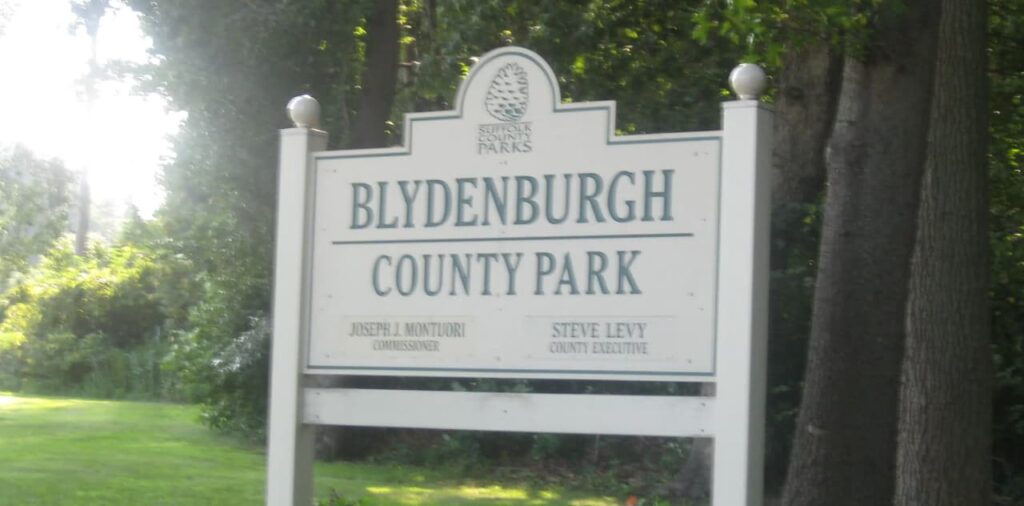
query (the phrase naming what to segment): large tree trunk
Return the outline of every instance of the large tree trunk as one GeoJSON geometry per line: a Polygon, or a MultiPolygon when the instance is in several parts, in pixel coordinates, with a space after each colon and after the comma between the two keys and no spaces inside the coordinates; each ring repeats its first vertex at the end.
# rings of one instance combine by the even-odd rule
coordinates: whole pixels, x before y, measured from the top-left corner
{"type": "Polygon", "coordinates": [[[812,206],[818,202],[824,190],[825,174],[825,148],[835,117],[840,87],[843,60],[839,49],[822,40],[786,53],[779,76],[774,129],[775,144],[772,167],[772,238],[770,252],[771,273],[769,303],[768,413],[773,422],[768,423],[766,435],[766,458],[765,489],[768,494],[777,495],[782,487],[792,439],[792,424],[783,422],[779,414],[796,408],[795,382],[804,370],[812,295],[805,285],[809,270],[805,263],[817,248],[817,234],[807,234],[806,218],[812,206]]]}
{"type": "Polygon", "coordinates": [[[983,1],[943,0],[927,166],[924,180],[907,313],[907,339],[901,393],[896,506],[983,506],[991,502],[991,398],[992,370],[990,342],[987,169],[986,164],[986,9],[983,1]]]}
{"type": "MultiPolygon", "coordinates": [[[[786,52],[778,78],[778,91],[775,109],[774,134],[776,141],[773,153],[772,174],[773,229],[772,270],[777,272],[785,267],[792,242],[801,240],[803,213],[807,205],[816,201],[823,189],[825,176],[825,143],[831,130],[837,101],[842,60],[834,49],[822,40],[786,52]]],[[[690,451],[672,487],[674,495],[690,499],[704,499],[710,496],[711,467],[713,455],[713,439],[699,438],[693,441],[690,451]]],[[[791,356],[794,347],[806,344],[806,333],[790,335],[784,330],[791,326],[780,323],[786,317],[777,302],[781,289],[778,278],[773,277],[770,316],[769,348],[773,356],[791,356]]],[[[769,434],[773,441],[768,441],[768,469],[786,466],[786,446],[780,442],[789,439],[789,434],[769,434]]],[[[783,472],[766,474],[766,489],[779,489],[783,472]]],[[[784,371],[771,370],[782,363],[778,360],[769,360],[769,383],[773,378],[788,377],[784,371]]],[[[702,384],[700,395],[715,396],[714,383],[702,384]]]]}
{"type": "MultiPolygon", "coordinates": [[[[386,123],[390,118],[396,92],[399,49],[398,0],[376,0],[367,22],[366,58],[361,86],[362,93],[356,118],[347,145],[349,149],[385,147],[389,144],[386,123]]],[[[358,458],[366,455],[381,439],[378,435],[387,429],[378,428],[319,426],[316,437],[316,456],[325,459],[340,457],[358,458]]],[[[336,376],[317,376],[316,383],[318,387],[333,388],[350,386],[355,378],[336,376]]]]}
{"type": "Polygon", "coordinates": [[[361,85],[362,89],[362,96],[351,138],[349,144],[349,148],[385,147],[388,143],[386,124],[390,117],[395,94],[398,73],[399,41],[399,29],[397,16],[398,0],[377,0],[367,23],[366,61],[361,85]]]}
{"type": "Polygon", "coordinates": [[[772,205],[776,208],[793,203],[816,202],[824,186],[825,176],[825,145],[831,132],[837,103],[842,66],[842,61],[837,50],[825,41],[816,41],[805,46],[788,51],[784,57],[778,81],[778,92],[775,108],[774,137],[775,141],[772,166],[772,205]]]}
{"type": "Polygon", "coordinates": [[[882,9],[863,60],[849,56],[845,61],[841,94],[827,158],[828,187],[816,284],[805,386],[783,502],[791,506],[884,506],[893,500],[899,381],[903,353],[905,310],[931,100],[938,10],[931,0],[906,0],[901,9],[882,9]]]}

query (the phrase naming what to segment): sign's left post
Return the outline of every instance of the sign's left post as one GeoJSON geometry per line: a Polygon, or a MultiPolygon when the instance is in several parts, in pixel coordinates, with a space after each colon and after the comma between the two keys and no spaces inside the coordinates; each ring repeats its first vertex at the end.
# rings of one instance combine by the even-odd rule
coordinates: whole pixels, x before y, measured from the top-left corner
{"type": "Polygon", "coordinates": [[[326,149],[327,133],[317,129],[319,121],[319,104],[311,97],[304,95],[289,101],[288,112],[296,128],[281,129],[277,209],[270,394],[266,495],[266,506],[310,506],[313,501],[314,427],[302,423],[302,408],[305,322],[303,316],[305,304],[308,262],[308,243],[310,220],[309,198],[312,192],[312,153],[326,149]]]}

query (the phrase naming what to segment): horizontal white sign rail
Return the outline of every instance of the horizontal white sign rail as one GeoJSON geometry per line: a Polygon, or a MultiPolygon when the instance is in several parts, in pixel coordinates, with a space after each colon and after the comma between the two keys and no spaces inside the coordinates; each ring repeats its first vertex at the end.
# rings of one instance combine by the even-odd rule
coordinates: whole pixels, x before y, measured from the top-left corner
{"type": "Polygon", "coordinates": [[[679,437],[712,437],[714,433],[714,398],[705,397],[502,393],[391,390],[369,389],[329,389],[307,388],[304,395],[303,421],[308,424],[456,430],[471,430],[679,437]]]}

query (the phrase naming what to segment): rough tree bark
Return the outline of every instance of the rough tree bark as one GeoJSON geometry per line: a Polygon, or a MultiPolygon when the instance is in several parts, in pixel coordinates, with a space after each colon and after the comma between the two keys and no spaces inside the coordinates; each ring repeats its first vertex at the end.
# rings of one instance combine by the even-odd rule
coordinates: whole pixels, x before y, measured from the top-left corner
{"type": "Polygon", "coordinates": [[[979,506],[991,503],[991,396],[992,370],[990,338],[988,227],[986,53],[986,9],[983,1],[943,0],[928,155],[919,213],[917,238],[907,310],[907,338],[902,380],[895,506],[979,506]]]}
{"type": "Polygon", "coordinates": [[[775,104],[774,143],[772,169],[772,205],[776,208],[792,203],[815,202],[824,186],[825,176],[825,145],[831,132],[837,103],[842,66],[842,60],[838,52],[825,41],[817,41],[786,52],[778,78],[778,92],[775,104]]]}
{"type": "MultiPolygon", "coordinates": [[[[825,144],[831,130],[838,94],[842,59],[825,41],[816,41],[786,52],[778,77],[778,91],[775,106],[774,132],[776,143],[773,154],[772,171],[772,192],[773,216],[782,218],[773,220],[772,270],[786,264],[786,245],[799,228],[792,223],[793,219],[802,219],[803,215],[786,212],[787,208],[816,201],[824,186],[825,170],[825,144]]],[[[673,486],[674,495],[691,499],[709,498],[714,440],[707,438],[694,439],[689,453],[673,486]]],[[[775,331],[781,326],[770,323],[769,350],[788,349],[781,341],[794,338],[775,331]]],[[[768,473],[766,484],[768,489],[778,489],[782,473],[768,473]]],[[[701,386],[701,396],[715,396],[714,383],[706,383],[701,386]]],[[[784,465],[785,455],[769,455],[766,462],[784,465]]],[[[776,307],[770,310],[770,319],[776,322],[780,315],[776,307]]],[[[797,336],[802,344],[805,336],[797,336]]]]}
{"type": "Polygon", "coordinates": [[[827,157],[828,185],[814,301],[805,385],[783,500],[786,506],[885,506],[893,501],[899,382],[903,352],[905,311],[930,108],[939,9],[930,0],[905,0],[900,9],[881,9],[863,58],[847,57],[844,64],[842,88],[827,157]]]}
{"type": "Polygon", "coordinates": [[[366,63],[361,85],[362,95],[353,130],[348,147],[353,148],[384,147],[388,142],[386,123],[390,117],[395,94],[398,74],[399,52],[399,28],[397,18],[398,0],[377,0],[367,23],[366,63]]]}

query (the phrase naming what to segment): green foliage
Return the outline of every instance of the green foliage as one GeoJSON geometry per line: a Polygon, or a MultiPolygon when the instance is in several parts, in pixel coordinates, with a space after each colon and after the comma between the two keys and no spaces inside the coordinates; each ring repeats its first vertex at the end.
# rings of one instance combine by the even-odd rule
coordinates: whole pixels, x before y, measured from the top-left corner
{"type": "Polygon", "coordinates": [[[276,195],[277,128],[287,126],[284,106],[292,96],[309,92],[324,104],[324,127],[338,138],[351,130],[347,120],[356,109],[363,48],[358,33],[372,2],[306,2],[261,0],[241,3],[231,0],[127,0],[127,4],[141,15],[142,27],[151,38],[160,64],[120,69],[140,79],[143,90],[161,92],[176,108],[189,112],[175,141],[176,158],[164,168],[163,181],[168,194],[165,206],[160,212],[162,251],[186,261],[191,266],[187,322],[173,333],[174,347],[169,367],[178,374],[185,397],[205,403],[207,421],[217,428],[242,430],[259,437],[265,416],[267,343],[264,316],[270,312],[270,282],[276,195]]]}
{"type": "Polygon", "coordinates": [[[994,398],[994,454],[997,481],[1004,483],[1001,491],[1008,501],[1024,501],[1024,482],[1020,478],[1024,473],[1024,74],[1020,71],[1024,65],[1024,26],[1019,21],[1024,18],[1024,3],[1019,0],[998,0],[990,3],[989,44],[991,96],[989,167],[991,190],[990,217],[991,221],[993,345],[996,372],[994,398]]]}
{"type": "Polygon", "coordinates": [[[690,13],[700,2],[681,2],[668,0],[551,2],[541,3],[519,0],[496,2],[453,0],[436,3],[436,13],[410,9],[410,34],[417,42],[411,56],[420,62],[414,83],[400,92],[395,112],[448,108],[458,82],[454,77],[466,74],[473,58],[509,42],[529,48],[546,57],[558,78],[565,101],[618,100],[618,130],[623,133],[679,131],[717,128],[719,113],[717,101],[730,69],[738,59],[738,49],[713,36],[706,44],[693,39],[694,22],[690,13]]]}
{"type": "MultiPolygon", "coordinates": [[[[250,318],[249,327],[225,345],[214,348],[206,346],[213,340],[199,338],[195,333],[189,336],[189,343],[196,347],[185,352],[185,361],[193,358],[197,354],[205,361],[188,363],[182,369],[183,374],[200,374],[202,378],[192,378],[187,383],[193,386],[201,385],[204,390],[197,398],[207,406],[203,414],[204,421],[213,428],[241,433],[261,442],[265,432],[265,417],[267,412],[270,329],[268,320],[263,317],[250,318]]],[[[210,327],[197,327],[194,332],[208,331],[210,327]]]]}
{"type": "Polygon", "coordinates": [[[447,469],[466,477],[481,478],[498,475],[543,486],[559,485],[598,491],[604,494],[619,496],[636,494],[651,498],[671,496],[671,483],[676,477],[692,442],[673,438],[647,438],[581,435],[504,433],[463,431],[457,432],[444,432],[417,430],[396,430],[386,433],[387,445],[370,457],[370,462],[447,469]]]}
{"type": "Polygon", "coordinates": [[[785,52],[813,41],[825,42],[844,49],[847,55],[866,57],[871,48],[871,33],[879,24],[887,21],[903,9],[901,0],[741,0],[706,0],[693,16],[696,27],[694,35],[698,40],[707,41],[714,35],[723,37],[734,45],[744,47],[748,58],[761,61],[773,68],[778,67],[785,52]]]}
{"type": "Polygon", "coordinates": [[[68,240],[61,240],[15,285],[0,298],[0,310],[4,316],[0,324],[0,388],[51,393],[73,393],[97,397],[156,397],[162,394],[161,366],[167,343],[160,339],[173,311],[160,297],[160,281],[169,269],[166,263],[158,264],[153,254],[129,245],[108,247],[95,243],[86,255],[76,257],[68,240]]]}
{"type": "Polygon", "coordinates": [[[773,262],[770,273],[769,313],[771,318],[769,326],[768,375],[766,442],[766,485],[781,486],[791,445],[801,398],[803,374],[805,370],[812,301],[816,274],[822,210],[820,204],[786,203],[773,209],[771,249],[773,262]]]}
{"type": "Polygon", "coordinates": [[[267,402],[267,379],[269,348],[269,331],[265,318],[245,316],[252,310],[242,307],[251,296],[243,285],[232,291],[219,283],[203,282],[197,297],[199,302],[190,307],[187,324],[183,329],[175,331],[171,352],[166,365],[181,381],[181,393],[184,398],[206,404],[204,419],[210,426],[221,429],[240,431],[258,439],[263,434],[267,402]]]}
{"type": "Polygon", "coordinates": [[[71,199],[72,174],[57,160],[40,160],[25,148],[19,145],[11,149],[0,151],[0,292],[7,288],[11,274],[27,268],[32,258],[45,252],[53,241],[66,230],[71,199]]]}

